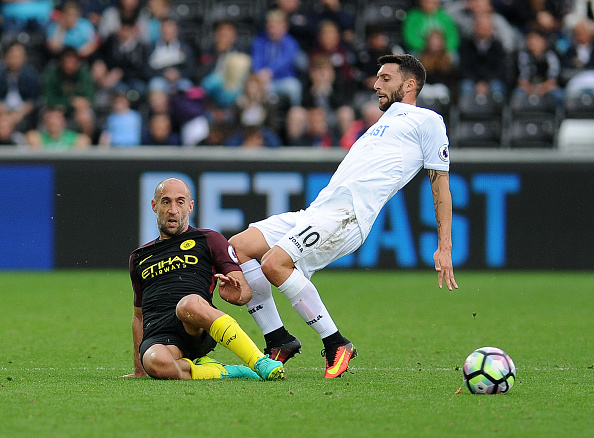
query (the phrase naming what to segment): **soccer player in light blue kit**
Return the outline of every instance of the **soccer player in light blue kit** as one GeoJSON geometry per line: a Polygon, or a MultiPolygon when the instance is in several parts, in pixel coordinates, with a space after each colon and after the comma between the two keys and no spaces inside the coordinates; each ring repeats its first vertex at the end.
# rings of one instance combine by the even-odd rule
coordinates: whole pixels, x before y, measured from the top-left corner
{"type": "Polygon", "coordinates": [[[380,66],[374,87],[379,100],[379,107],[385,114],[356,141],[336,171],[329,183],[307,209],[273,216],[250,225],[248,229],[229,239],[234,246],[246,279],[252,288],[254,296],[246,306],[263,333],[266,341],[265,353],[283,363],[300,351],[301,343],[285,329],[272,296],[271,283],[287,297],[296,311],[322,338],[326,360],[325,378],[335,378],[347,371],[349,360],[358,354],[352,343],[340,333],[310,279],[313,274],[339,258],[351,253],[362,245],[382,207],[423,168],[428,170],[434,202],[438,237],[438,245],[434,255],[435,268],[438,273],[438,286],[442,288],[444,280],[448,290],[458,287],[454,278],[451,250],[452,201],[449,186],[449,143],[442,117],[432,110],[416,107],[416,99],[425,82],[426,74],[424,67],[414,56],[406,55],[384,55],[377,60],[380,66]]]}

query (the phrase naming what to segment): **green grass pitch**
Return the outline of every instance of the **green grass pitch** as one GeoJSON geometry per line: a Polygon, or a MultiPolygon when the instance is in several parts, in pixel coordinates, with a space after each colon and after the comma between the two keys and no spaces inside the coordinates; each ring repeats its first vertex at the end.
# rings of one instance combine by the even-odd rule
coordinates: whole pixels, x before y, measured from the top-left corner
{"type": "MultiPolygon", "coordinates": [[[[287,379],[280,382],[236,381],[163,381],[117,378],[132,371],[131,329],[132,297],[127,271],[0,272],[0,437],[278,437],[591,437],[594,426],[594,272],[456,272],[459,291],[438,290],[434,272],[424,272],[394,271],[322,271],[312,278],[342,333],[356,344],[360,356],[351,362],[351,373],[335,380],[323,380],[324,366],[319,337],[298,318],[286,299],[275,290],[275,297],[286,325],[303,343],[302,353],[286,364],[287,379]],[[508,395],[472,396],[467,389],[455,394],[462,385],[462,365],[468,353],[481,346],[497,346],[507,351],[517,365],[517,382],[508,395]]],[[[217,298],[215,304],[235,317],[262,349],[264,340],[245,308],[232,307],[217,298]]],[[[219,345],[212,356],[226,363],[239,363],[232,354],[219,345]]]]}

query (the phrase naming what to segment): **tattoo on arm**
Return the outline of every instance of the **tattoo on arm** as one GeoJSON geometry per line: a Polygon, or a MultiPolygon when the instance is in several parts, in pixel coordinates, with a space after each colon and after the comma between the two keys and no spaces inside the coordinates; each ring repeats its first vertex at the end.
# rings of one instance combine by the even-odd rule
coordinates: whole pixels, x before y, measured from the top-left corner
{"type": "Polygon", "coordinates": [[[441,231],[442,223],[439,216],[438,211],[439,206],[442,202],[439,198],[438,194],[439,190],[437,183],[439,179],[448,176],[448,172],[444,171],[429,169],[428,172],[434,200],[434,209],[436,218],[438,233],[441,231]]]}
{"type": "Polygon", "coordinates": [[[429,177],[431,185],[433,185],[434,181],[435,183],[439,177],[442,177],[448,174],[448,172],[430,169],[429,171],[428,169],[429,177]]]}

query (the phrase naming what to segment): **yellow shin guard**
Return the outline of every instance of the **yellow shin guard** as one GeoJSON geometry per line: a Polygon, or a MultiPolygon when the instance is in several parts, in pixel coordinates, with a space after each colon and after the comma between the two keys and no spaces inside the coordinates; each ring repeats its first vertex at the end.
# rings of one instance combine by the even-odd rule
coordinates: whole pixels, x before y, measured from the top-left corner
{"type": "Polygon", "coordinates": [[[256,362],[259,358],[264,356],[248,335],[244,332],[236,321],[230,315],[223,315],[215,320],[212,324],[209,330],[210,335],[220,344],[227,348],[234,353],[253,370],[256,362]]]}

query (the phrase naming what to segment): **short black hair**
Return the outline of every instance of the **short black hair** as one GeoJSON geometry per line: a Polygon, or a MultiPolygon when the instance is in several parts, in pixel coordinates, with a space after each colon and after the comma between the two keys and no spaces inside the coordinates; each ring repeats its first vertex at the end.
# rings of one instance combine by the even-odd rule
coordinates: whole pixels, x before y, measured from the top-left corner
{"type": "Polygon", "coordinates": [[[413,77],[417,84],[416,95],[418,96],[426,81],[426,70],[420,61],[415,57],[409,54],[397,54],[395,55],[383,55],[378,58],[378,64],[380,67],[388,63],[394,63],[400,65],[400,71],[404,78],[413,77]]]}

